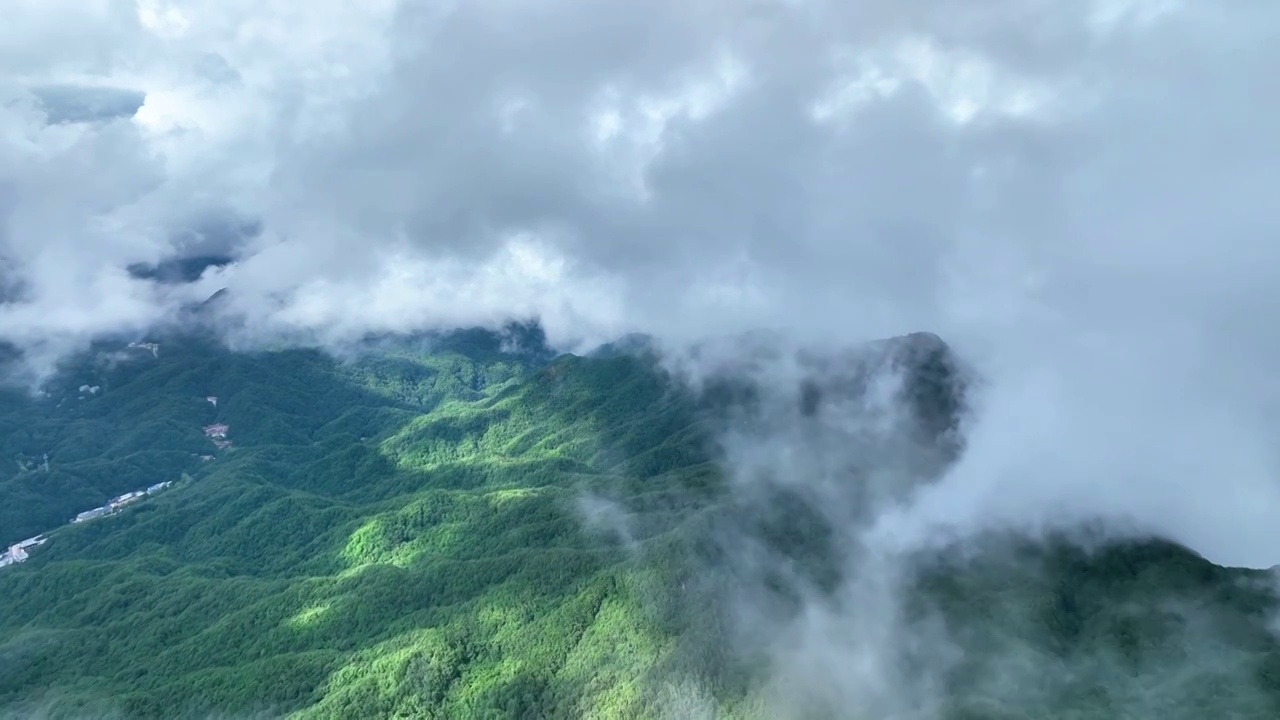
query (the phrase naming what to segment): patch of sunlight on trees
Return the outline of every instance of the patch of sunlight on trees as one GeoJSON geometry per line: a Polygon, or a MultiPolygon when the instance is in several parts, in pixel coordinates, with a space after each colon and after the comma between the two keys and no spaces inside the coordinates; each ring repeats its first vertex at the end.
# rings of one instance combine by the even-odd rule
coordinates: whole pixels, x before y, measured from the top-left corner
{"type": "Polygon", "coordinates": [[[672,647],[669,641],[663,641],[644,629],[641,610],[625,600],[610,598],[602,603],[596,616],[579,643],[566,659],[562,675],[568,680],[583,687],[584,718],[614,718],[637,717],[633,713],[643,701],[647,689],[643,683],[648,673],[672,647]]]}
{"type": "Polygon", "coordinates": [[[478,624],[494,644],[508,645],[519,639],[520,633],[528,631],[529,624],[535,620],[532,606],[514,601],[483,603],[476,612],[478,624]]]}
{"type": "Polygon", "coordinates": [[[324,618],[325,614],[333,608],[331,603],[324,604],[308,608],[288,619],[287,622],[288,626],[296,630],[304,630],[312,628],[320,623],[324,618]]]}
{"type": "Polygon", "coordinates": [[[509,488],[488,493],[484,496],[493,510],[504,510],[513,503],[518,503],[522,501],[545,496],[548,491],[544,488],[509,488]]]}
{"type": "Polygon", "coordinates": [[[502,655],[470,664],[464,671],[457,686],[457,691],[452,700],[453,706],[461,708],[471,708],[473,713],[483,707],[485,697],[516,680],[527,665],[522,658],[509,655],[502,655]]]}
{"type": "Polygon", "coordinates": [[[428,556],[457,556],[465,551],[472,552],[487,545],[499,553],[521,548],[504,546],[502,535],[504,531],[516,530],[523,519],[540,517],[535,510],[562,497],[561,493],[539,488],[509,488],[479,495],[466,491],[431,490],[403,508],[373,517],[351,534],[339,557],[350,567],[369,564],[385,564],[408,567],[428,556]]]}
{"type": "Polygon", "coordinates": [[[438,704],[453,681],[459,658],[457,650],[443,640],[439,631],[433,629],[407,633],[355,654],[341,667],[332,673],[320,689],[320,701],[310,708],[294,713],[296,718],[334,718],[376,715],[390,715],[407,704],[415,704],[415,698],[438,704]]]}

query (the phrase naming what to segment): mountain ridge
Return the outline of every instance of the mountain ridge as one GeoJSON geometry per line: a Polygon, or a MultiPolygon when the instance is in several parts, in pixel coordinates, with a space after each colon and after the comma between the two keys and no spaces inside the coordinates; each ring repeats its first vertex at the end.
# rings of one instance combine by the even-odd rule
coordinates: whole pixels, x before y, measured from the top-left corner
{"type": "MultiPolygon", "coordinates": [[[[941,466],[916,461],[923,443],[950,449],[934,460],[945,465],[963,446],[948,445],[967,412],[965,372],[937,336],[913,335],[877,346],[868,362],[806,360],[805,372],[731,376],[727,385],[688,386],[640,341],[585,355],[551,355],[539,328],[525,325],[512,330],[379,338],[337,357],[311,348],[232,353],[204,336],[158,334],[133,347],[106,346],[50,383],[50,398],[14,397],[0,419],[5,454],[50,452],[50,470],[10,475],[0,522],[8,538],[50,529],[18,524],[24,510],[61,527],[23,565],[0,569],[0,715],[190,717],[261,712],[280,717],[672,717],[671,687],[705,687],[699,697],[723,717],[750,717],[769,698],[772,649],[736,615],[746,600],[779,631],[841,600],[858,581],[859,567],[840,538],[861,521],[866,467],[854,461],[828,496],[771,476],[747,488],[731,470],[734,436],[760,448],[780,437],[816,453],[851,451],[835,420],[863,411],[867,374],[899,377],[890,404],[913,409],[885,435],[866,439],[859,452],[901,468],[911,482],[931,482],[941,466]],[[180,479],[173,488],[114,516],[64,528],[77,503],[48,501],[50,490],[90,504],[157,479],[180,479]],[[230,448],[218,449],[202,430],[223,423],[230,448]]],[[[1276,606],[1265,574],[1223,569],[1168,541],[1099,539],[1089,552],[1073,537],[1032,540],[991,536],[911,560],[903,631],[912,637],[939,622],[970,657],[952,669],[907,651],[900,661],[930,666],[948,689],[935,716],[949,720],[1032,712],[1054,698],[1062,718],[1135,707],[1132,693],[1170,668],[1234,689],[1238,699],[1215,701],[1235,717],[1275,717],[1280,660],[1266,626],[1276,606]],[[1070,674],[1019,693],[994,682],[993,668],[1021,652],[1035,667],[1107,674],[1091,686],[1070,674]],[[1179,643],[1216,643],[1235,669],[1212,671],[1178,664],[1179,643]],[[1177,607],[1159,623],[1141,622],[1142,612],[1171,603],[1177,607]],[[996,610],[1018,622],[991,623],[996,610]]],[[[1190,682],[1177,694],[1190,708],[1212,694],[1190,682]]]]}

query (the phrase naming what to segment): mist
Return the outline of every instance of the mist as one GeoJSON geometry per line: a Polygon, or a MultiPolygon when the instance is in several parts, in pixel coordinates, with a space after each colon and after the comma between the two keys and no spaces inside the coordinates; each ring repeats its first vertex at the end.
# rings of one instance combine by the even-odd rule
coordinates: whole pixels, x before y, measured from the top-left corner
{"type": "MultiPolygon", "coordinates": [[[[935,616],[905,618],[901,603],[917,557],[1001,533],[1043,539],[1099,522],[1113,538],[1167,538],[1220,565],[1266,568],[1280,563],[1279,385],[1272,367],[1280,349],[1276,188],[1280,183],[1280,95],[1271,88],[1280,59],[1280,6],[1253,1],[1218,7],[1152,0],[963,3],[865,0],[514,3],[336,2],[117,1],[19,3],[0,34],[0,341],[19,350],[28,378],[47,378],[59,360],[104,337],[136,337],[183,322],[190,307],[227,289],[211,315],[233,348],[284,342],[336,348],[370,335],[505,324],[534,316],[555,348],[578,352],[634,331],[655,337],[670,365],[695,386],[724,366],[747,365],[769,392],[759,415],[736,419],[723,434],[723,464],[747,508],[767,505],[780,487],[818,509],[841,553],[816,581],[766,553],[736,559],[767,574],[783,567],[800,594],[785,618],[760,595],[734,598],[739,616],[768,618],[779,639],[755,649],[774,662],[778,708],[801,696],[835,707],[857,690],[880,717],[934,712],[951,660],[932,659],[899,694],[874,691],[902,679],[887,656],[917,668],[911,638],[938,649],[958,642],[935,616]],[[954,457],[923,462],[918,436],[904,430],[893,372],[880,376],[879,401],[800,412],[805,359],[912,331],[937,333],[972,380],[954,457]],[[847,689],[814,664],[824,653],[871,660],[847,689]]],[[[586,504],[584,514],[611,526],[613,508],[586,504]]]]}
{"type": "Polygon", "coordinates": [[[36,379],[97,337],[140,336],[225,288],[218,310],[233,347],[285,341],[336,346],[369,335],[539,319],[554,347],[577,351],[637,330],[675,347],[758,329],[781,331],[792,345],[834,346],[919,331],[937,332],[992,383],[964,461],[918,510],[936,523],[1045,523],[1051,515],[1113,515],[1175,537],[1218,562],[1257,567],[1274,565],[1277,456],[1271,438],[1280,397],[1270,366],[1280,338],[1269,319],[1280,306],[1273,278],[1280,251],[1268,238],[1277,210],[1262,193],[1280,178],[1277,99],[1258,85],[1276,63],[1277,11],[1257,2],[1221,9],[1148,2],[1041,3],[1035,10],[922,3],[580,4],[529,6],[492,2],[440,9],[417,3],[319,4],[301,16],[287,4],[189,2],[106,3],[89,13],[64,4],[22,5],[7,31],[8,98],[2,108],[0,260],[8,297],[0,306],[0,340],[18,346],[36,379]],[[113,86],[144,94],[139,109],[68,124],[41,108],[43,88],[59,87],[61,103],[89,103],[113,86]],[[137,272],[138,268],[191,267],[185,276],[137,272]],[[287,26],[313,42],[274,43],[287,26]]]}
{"type": "Polygon", "coordinates": [[[1016,480],[1035,490],[1002,487],[978,470],[985,448],[984,414],[998,391],[935,335],[916,335],[835,353],[762,352],[760,344],[740,342],[738,362],[726,364],[724,351],[668,359],[687,385],[716,398],[724,421],[716,435],[729,490],[693,544],[709,546],[691,572],[700,581],[687,604],[691,628],[725,625],[725,632],[691,631],[683,652],[728,658],[706,677],[689,671],[668,682],[698,697],[699,682],[722,687],[735,672],[748,676],[746,708],[719,708],[713,717],[826,718],[943,718],[1052,716],[1195,718],[1208,711],[1236,717],[1265,717],[1276,710],[1264,674],[1276,647],[1256,609],[1280,607],[1270,572],[1229,579],[1160,523],[1162,503],[1088,507],[1089,482],[1070,478],[1066,468],[1024,466],[1016,480]]]}

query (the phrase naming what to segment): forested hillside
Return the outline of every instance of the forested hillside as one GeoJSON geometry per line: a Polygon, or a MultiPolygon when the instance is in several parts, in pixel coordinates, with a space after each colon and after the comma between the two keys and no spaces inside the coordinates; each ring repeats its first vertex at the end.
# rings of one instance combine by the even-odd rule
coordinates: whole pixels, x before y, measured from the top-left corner
{"type": "Polygon", "coordinates": [[[5,643],[0,691],[7,701],[94,715],[108,708],[128,716],[171,717],[175,707],[186,713],[309,710],[316,717],[399,713],[456,718],[495,708],[520,717],[525,706],[627,708],[639,698],[642,672],[667,642],[630,616],[642,610],[616,566],[623,554],[614,540],[584,533],[576,509],[582,490],[643,497],[714,482],[689,405],[643,362],[627,357],[596,360],[501,352],[502,337],[478,332],[375,348],[341,361],[310,351],[235,354],[189,338],[80,362],[42,398],[9,397],[4,443],[16,471],[5,481],[4,536],[12,541],[53,527],[120,492],[186,476],[173,490],[116,516],[60,529],[30,562],[0,575],[5,643]],[[227,425],[231,448],[219,451],[200,430],[213,422],[227,425]],[[611,683],[595,679],[599,662],[635,664],[611,683]],[[421,675],[417,682],[389,682],[406,674],[421,675]]]}
{"type": "MultiPolygon", "coordinates": [[[[506,335],[479,331],[366,343],[338,357],[306,350],[237,353],[195,337],[154,337],[157,347],[103,347],[69,365],[39,398],[15,391],[5,396],[0,441],[6,459],[0,529],[6,543],[49,530],[51,540],[22,565],[0,569],[0,704],[11,717],[582,718],[780,717],[772,698],[787,697],[789,717],[886,717],[904,698],[867,698],[867,706],[838,709],[819,690],[773,691],[802,661],[743,638],[767,635],[763,619],[781,635],[804,632],[799,618],[883,596],[857,588],[836,515],[815,496],[778,482],[753,495],[731,491],[726,427],[743,434],[795,430],[800,451],[824,453],[823,408],[867,389],[863,369],[835,381],[799,378],[777,415],[749,374],[687,387],[633,344],[583,357],[547,354],[534,328],[511,328],[506,335]],[[71,516],[123,492],[167,480],[174,488],[109,517],[67,526],[71,516]],[[203,430],[225,424],[228,447],[217,447],[203,430]]],[[[894,646],[891,679],[929,674],[942,685],[910,688],[941,700],[911,718],[1118,717],[1137,708],[1199,709],[1192,717],[1280,717],[1280,651],[1265,629],[1275,598],[1265,574],[1220,569],[1178,547],[1158,542],[1109,544],[1086,552],[1063,540],[1041,542],[993,538],[977,550],[928,556],[895,577],[910,588],[901,629],[944,624],[947,643],[894,646]],[[1214,649],[1206,660],[1187,661],[1190,644],[1214,649]]],[[[962,449],[954,434],[964,395],[936,338],[915,338],[904,355],[914,443],[941,450],[930,463],[909,465],[922,482],[962,449]]],[[[862,449],[883,456],[889,444],[875,439],[862,449]]],[[[870,471],[854,463],[849,488],[870,471]]]]}

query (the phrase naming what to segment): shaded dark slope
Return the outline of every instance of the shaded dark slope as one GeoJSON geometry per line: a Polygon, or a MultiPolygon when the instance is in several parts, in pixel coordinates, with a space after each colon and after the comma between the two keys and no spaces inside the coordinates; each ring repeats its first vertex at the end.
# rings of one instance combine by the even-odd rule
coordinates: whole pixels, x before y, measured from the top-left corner
{"type": "Polygon", "coordinates": [[[1038,544],[1012,537],[989,537],[954,553],[922,562],[915,580],[917,609],[941,609],[952,637],[965,650],[965,658],[948,677],[954,717],[1004,717],[1003,713],[1038,713],[1046,717],[1270,718],[1280,716],[1280,643],[1271,628],[1277,609],[1275,578],[1269,573],[1221,568],[1174,543],[1157,540],[1104,540],[1060,535],[1038,544]]]}
{"type": "Polygon", "coordinates": [[[104,345],[71,363],[46,385],[43,397],[20,390],[0,390],[0,456],[7,463],[0,471],[0,491],[18,500],[0,507],[0,541],[13,541],[53,527],[115,495],[205,468],[202,456],[221,455],[202,429],[215,422],[230,426],[234,447],[307,444],[335,434],[358,437],[375,435],[406,421],[406,414],[424,412],[449,399],[475,400],[484,397],[486,388],[508,382],[544,360],[540,356],[503,354],[501,336],[468,330],[446,336],[435,349],[404,342],[346,364],[313,349],[232,354],[210,340],[191,334],[159,334],[151,343],[104,345]]]}

